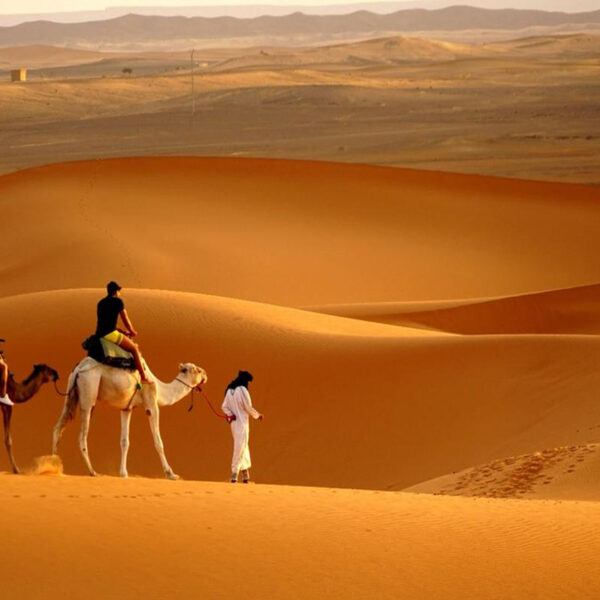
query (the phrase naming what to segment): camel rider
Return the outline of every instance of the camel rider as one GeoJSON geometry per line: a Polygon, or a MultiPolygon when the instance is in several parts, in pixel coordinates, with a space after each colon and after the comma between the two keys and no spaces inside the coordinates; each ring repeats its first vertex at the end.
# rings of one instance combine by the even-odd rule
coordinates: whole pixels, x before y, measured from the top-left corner
{"type": "Polygon", "coordinates": [[[241,470],[243,483],[249,483],[251,462],[249,447],[249,415],[260,421],[265,417],[253,408],[248,386],[253,379],[252,374],[246,371],[239,371],[238,375],[227,387],[222,407],[223,412],[227,415],[230,424],[234,442],[234,446],[231,469],[231,482],[236,484],[241,470]]]}
{"type": "MultiPolygon", "coordinates": [[[[9,375],[8,366],[6,362],[4,357],[4,353],[2,349],[0,349],[0,403],[9,406],[13,406],[14,404],[7,394],[7,388],[9,375]]],[[[0,343],[6,341],[0,337],[0,343]]]]}
{"type": "Polygon", "coordinates": [[[97,306],[97,323],[96,336],[114,343],[133,354],[136,367],[140,374],[143,383],[152,383],[147,374],[144,367],[138,345],[131,340],[137,335],[125,308],[124,303],[120,296],[122,287],[116,282],[112,281],[107,284],[107,291],[108,295],[99,302],[97,306]],[[117,324],[119,315],[127,331],[118,330],[117,324]]]}

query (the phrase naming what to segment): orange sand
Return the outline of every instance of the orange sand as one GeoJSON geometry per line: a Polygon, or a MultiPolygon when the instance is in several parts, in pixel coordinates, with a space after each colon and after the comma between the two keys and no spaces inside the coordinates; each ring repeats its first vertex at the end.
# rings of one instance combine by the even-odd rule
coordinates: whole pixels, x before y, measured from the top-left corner
{"type": "Polygon", "coordinates": [[[376,322],[464,334],[565,333],[600,334],[600,284],[498,298],[467,300],[393,303],[334,305],[310,308],[316,311],[339,316],[376,322]]]}
{"type": "MultiPolygon", "coordinates": [[[[598,596],[596,445],[600,410],[598,256],[600,245],[599,192],[596,188],[330,164],[256,160],[186,159],[125,159],[49,166],[0,177],[0,204],[8,226],[1,240],[0,302],[1,330],[11,367],[22,379],[34,363],[47,362],[61,373],[60,388],[83,353],[79,344],[95,325],[94,306],[107,279],[119,279],[147,361],[159,378],[171,380],[179,362],[192,361],[208,370],[207,394],[218,407],[226,384],[240,367],[254,372],[253,399],[266,420],[252,425],[253,486],[226,486],[231,446],[230,433],[199,398],[191,414],[186,400],[161,412],[161,424],[167,455],[174,469],[188,481],[164,482],[143,413],[134,413],[129,467],[132,479],[72,477],[85,471],[77,447],[77,422],[68,428],[60,449],[67,477],[0,476],[0,524],[11,550],[3,585],[9,597],[37,598],[49,588],[62,598],[103,598],[118,591],[119,597],[366,598],[594,598],[598,596]],[[382,491],[408,489],[420,495],[382,491]]],[[[49,385],[33,401],[15,409],[13,435],[17,462],[25,468],[50,450],[51,430],[63,403],[49,385]]],[[[119,415],[100,405],[92,421],[89,451],[98,472],[116,475],[119,455],[119,415]]]]}
{"type": "Polygon", "coordinates": [[[84,162],[38,168],[0,177],[3,218],[18,225],[18,243],[4,236],[0,244],[5,267],[0,275],[2,295],[66,288],[95,287],[115,276],[128,286],[199,292],[291,305],[446,299],[496,296],[593,283],[600,280],[600,189],[590,186],[532,182],[339,164],[241,159],[143,158],[84,162]]]}
{"type": "Polygon", "coordinates": [[[95,600],[117,595],[121,598],[295,599],[299,598],[416,599],[506,598],[597,599],[600,544],[595,533],[600,524],[596,503],[447,498],[407,494],[273,486],[236,486],[214,483],[75,478],[71,479],[0,477],[3,536],[12,551],[5,556],[3,593],[8,597],[58,597],[73,600],[82,596],[95,600]]]}

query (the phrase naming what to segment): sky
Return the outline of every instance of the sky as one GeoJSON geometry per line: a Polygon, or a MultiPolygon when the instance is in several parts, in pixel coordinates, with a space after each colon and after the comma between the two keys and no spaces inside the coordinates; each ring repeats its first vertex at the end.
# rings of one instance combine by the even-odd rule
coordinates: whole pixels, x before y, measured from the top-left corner
{"type": "Polygon", "coordinates": [[[188,6],[209,5],[216,6],[220,5],[265,4],[290,5],[307,4],[349,4],[355,0],[178,0],[174,1],[164,0],[41,0],[0,0],[0,14],[49,13],[65,11],[75,11],[102,10],[109,7],[138,6],[150,7],[155,6],[165,7],[170,6],[188,6]]]}
{"type": "MultiPolygon", "coordinates": [[[[0,14],[52,13],[61,12],[97,10],[102,10],[112,7],[137,6],[151,7],[156,6],[165,7],[194,6],[205,5],[210,6],[231,5],[301,5],[347,4],[367,2],[370,0],[0,0],[0,14]]],[[[475,1],[464,0],[455,2],[461,4],[478,3],[475,1]]],[[[513,0],[512,4],[519,4],[519,0],[513,0]]],[[[506,0],[506,4],[511,4],[511,0],[506,0]]],[[[404,0],[394,0],[399,3],[404,0]]],[[[409,3],[414,5],[414,0],[409,3]]]]}
{"type": "MultiPolygon", "coordinates": [[[[139,6],[148,7],[219,6],[244,5],[253,5],[304,6],[341,4],[368,3],[370,0],[0,0],[0,15],[42,13],[49,13],[91,11],[103,10],[107,8],[139,6]]],[[[569,12],[581,10],[597,10],[600,6],[600,0],[457,0],[445,2],[441,0],[421,0],[428,7],[435,5],[467,4],[485,6],[496,8],[531,8],[551,10],[563,10],[569,12]]],[[[421,4],[414,0],[395,0],[396,3],[405,2],[410,5],[421,4]]]]}

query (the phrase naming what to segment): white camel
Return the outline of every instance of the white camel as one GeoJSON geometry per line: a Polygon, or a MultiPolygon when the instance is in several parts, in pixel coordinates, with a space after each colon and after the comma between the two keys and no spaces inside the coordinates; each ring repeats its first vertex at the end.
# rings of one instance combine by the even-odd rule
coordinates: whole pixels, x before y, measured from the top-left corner
{"type": "Polygon", "coordinates": [[[159,427],[159,407],[174,405],[193,390],[207,381],[206,371],[192,363],[180,364],[178,376],[169,383],[164,383],[152,375],[154,383],[145,385],[139,390],[139,373],[101,364],[93,359],[86,356],[75,368],[69,378],[66,398],[62,413],[53,431],[53,454],[57,454],[58,443],[67,424],[73,417],[78,405],[81,410],[81,420],[79,440],[80,449],[89,472],[92,477],[96,475],[90,460],[87,443],[91,415],[97,401],[121,410],[121,455],[120,476],[128,477],[127,458],[129,447],[129,431],[132,409],[138,406],[143,406],[148,417],[154,443],[167,479],[178,479],[167,461],[159,427]]]}

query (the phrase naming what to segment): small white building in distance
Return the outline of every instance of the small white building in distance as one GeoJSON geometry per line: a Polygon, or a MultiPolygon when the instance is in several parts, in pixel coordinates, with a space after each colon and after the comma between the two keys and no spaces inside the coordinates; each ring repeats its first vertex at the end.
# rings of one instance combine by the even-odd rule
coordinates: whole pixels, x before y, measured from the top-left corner
{"type": "Polygon", "coordinates": [[[27,77],[27,69],[13,69],[15,70],[11,70],[11,81],[14,82],[22,81],[26,81],[27,77]]]}

